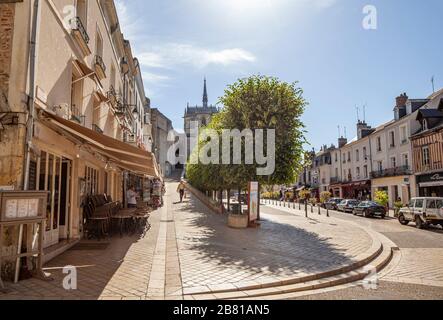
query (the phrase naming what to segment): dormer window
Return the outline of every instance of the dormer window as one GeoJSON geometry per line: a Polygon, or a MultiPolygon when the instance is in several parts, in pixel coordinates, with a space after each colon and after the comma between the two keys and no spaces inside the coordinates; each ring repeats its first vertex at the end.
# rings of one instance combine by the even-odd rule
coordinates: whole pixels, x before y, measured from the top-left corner
{"type": "Polygon", "coordinates": [[[427,129],[429,128],[427,119],[423,119],[423,131],[429,130],[427,129]]]}

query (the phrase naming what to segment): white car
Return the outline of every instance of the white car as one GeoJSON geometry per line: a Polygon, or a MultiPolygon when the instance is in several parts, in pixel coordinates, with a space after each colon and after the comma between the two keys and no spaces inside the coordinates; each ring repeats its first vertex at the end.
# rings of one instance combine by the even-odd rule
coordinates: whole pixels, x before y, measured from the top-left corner
{"type": "Polygon", "coordinates": [[[406,207],[401,209],[399,213],[399,222],[403,225],[407,225],[411,222],[415,222],[417,228],[422,229],[430,225],[435,225],[440,224],[443,228],[443,198],[423,197],[419,198],[413,198],[410,202],[406,207]]]}

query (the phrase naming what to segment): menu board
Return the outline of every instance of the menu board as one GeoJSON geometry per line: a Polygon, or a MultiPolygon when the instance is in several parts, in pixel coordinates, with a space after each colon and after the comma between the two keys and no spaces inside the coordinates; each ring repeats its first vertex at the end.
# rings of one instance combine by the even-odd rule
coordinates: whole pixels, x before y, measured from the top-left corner
{"type": "Polygon", "coordinates": [[[5,216],[8,219],[16,219],[17,217],[18,200],[14,199],[12,199],[6,201],[5,216]]]}
{"type": "Polygon", "coordinates": [[[28,213],[29,201],[28,199],[20,199],[18,200],[17,213],[17,218],[26,218],[28,217],[28,213]]]}
{"type": "Polygon", "coordinates": [[[39,204],[39,200],[37,199],[31,199],[29,200],[28,209],[28,217],[32,218],[37,217],[38,217],[39,204]]]}

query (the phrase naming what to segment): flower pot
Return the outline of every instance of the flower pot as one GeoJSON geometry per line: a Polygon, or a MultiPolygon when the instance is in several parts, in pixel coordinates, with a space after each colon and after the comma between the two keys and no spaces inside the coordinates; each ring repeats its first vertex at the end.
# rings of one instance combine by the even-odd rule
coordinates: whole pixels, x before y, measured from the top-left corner
{"type": "Polygon", "coordinates": [[[247,215],[229,214],[228,217],[228,227],[236,229],[244,229],[248,228],[249,222],[249,216],[247,215]]]}

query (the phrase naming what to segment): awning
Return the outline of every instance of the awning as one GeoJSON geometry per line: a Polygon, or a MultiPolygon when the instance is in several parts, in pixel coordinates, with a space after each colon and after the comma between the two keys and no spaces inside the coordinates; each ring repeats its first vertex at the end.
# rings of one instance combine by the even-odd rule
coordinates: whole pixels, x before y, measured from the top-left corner
{"type": "Polygon", "coordinates": [[[115,164],[124,169],[148,176],[155,177],[159,176],[158,166],[154,157],[151,153],[130,145],[118,140],[99,133],[95,131],[82,126],[74,122],[64,119],[46,111],[43,111],[44,115],[50,124],[57,128],[62,130],[80,139],[98,150],[103,156],[111,158],[115,164]]]}
{"type": "Polygon", "coordinates": [[[88,77],[94,80],[95,78],[95,72],[84,63],[81,61],[77,59],[76,59],[72,61],[72,62],[74,66],[79,72],[82,75],[78,78],[74,78],[74,82],[76,82],[83,79],[88,77]]]}
{"type": "Polygon", "coordinates": [[[443,187],[443,181],[437,181],[435,182],[431,182],[421,183],[418,185],[422,188],[431,187],[443,187]]]}

